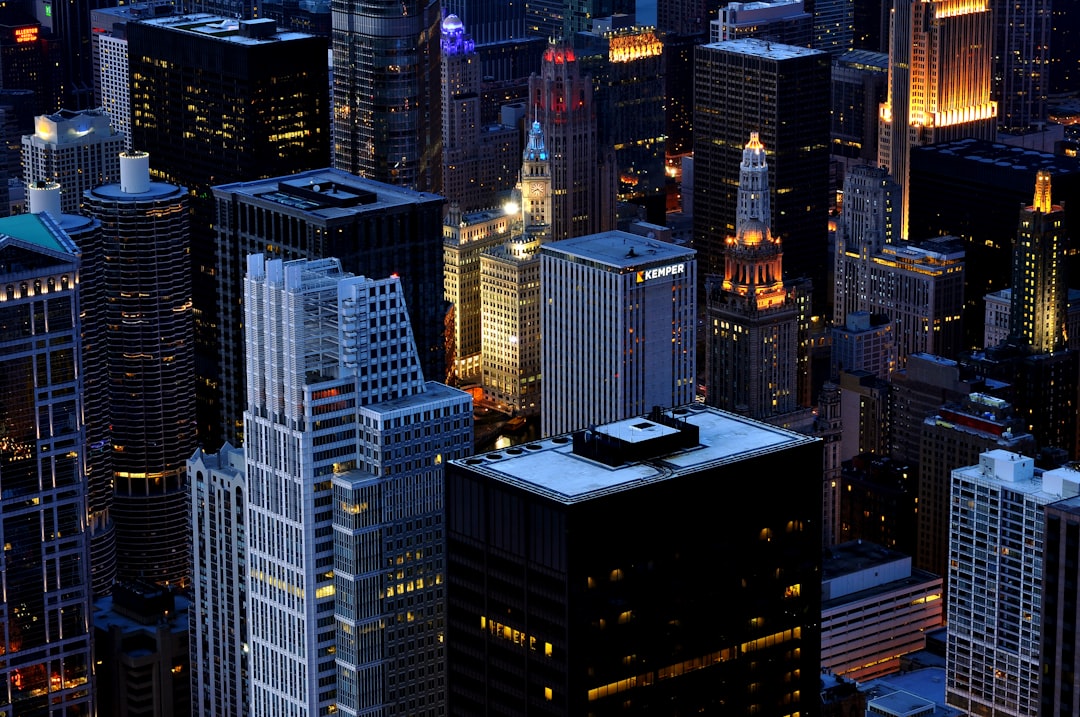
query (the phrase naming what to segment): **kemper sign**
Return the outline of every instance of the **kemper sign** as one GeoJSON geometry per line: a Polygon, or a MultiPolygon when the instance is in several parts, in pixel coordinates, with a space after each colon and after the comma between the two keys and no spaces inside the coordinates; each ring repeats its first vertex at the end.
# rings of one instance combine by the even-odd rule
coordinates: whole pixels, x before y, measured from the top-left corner
{"type": "Polygon", "coordinates": [[[641,270],[636,273],[636,283],[642,283],[650,280],[684,273],[685,267],[685,263],[680,263],[658,268],[641,270]]]}

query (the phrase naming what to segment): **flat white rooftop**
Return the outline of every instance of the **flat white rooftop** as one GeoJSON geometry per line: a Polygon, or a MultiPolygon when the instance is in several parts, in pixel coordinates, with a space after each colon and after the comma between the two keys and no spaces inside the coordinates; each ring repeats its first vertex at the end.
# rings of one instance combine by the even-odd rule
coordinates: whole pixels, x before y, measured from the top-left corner
{"type": "MultiPolygon", "coordinates": [[[[696,472],[720,465],[728,464],[818,440],[807,436],[708,407],[697,405],[664,412],[698,427],[699,445],[612,467],[573,452],[571,435],[564,435],[454,461],[472,470],[562,503],[571,504],[696,472]]],[[[659,424],[642,417],[629,419],[597,427],[596,432],[636,443],[677,433],[677,429],[659,424]]]]}
{"type": "Polygon", "coordinates": [[[545,244],[541,249],[542,253],[554,256],[574,257],[610,267],[616,270],[628,270],[655,263],[669,263],[675,261],[688,261],[694,259],[696,251],[686,247],[619,230],[613,230],[545,244]]]}
{"type": "Polygon", "coordinates": [[[742,38],[729,40],[706,44],[704,47],[777,60],[781,60],[807,56],[828,54],[822,51],[795,45],[789,45],[756,38],[742,38]]]}

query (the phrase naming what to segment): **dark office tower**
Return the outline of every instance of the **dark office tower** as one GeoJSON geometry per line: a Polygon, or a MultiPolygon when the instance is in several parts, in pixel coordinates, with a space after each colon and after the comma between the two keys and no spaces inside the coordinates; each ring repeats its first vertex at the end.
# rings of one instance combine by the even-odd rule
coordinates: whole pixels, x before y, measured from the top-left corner
{"type": "Polygon", "coordinates": [[[618,199],[643,205],[650,209],[648,220],[663,225],[665,214],[665,107],[666,79],[664,45],[653,29],[633,26],[632,18],[617,17],[596,20],[592,31],[579,33],[575,37],[579,63],[593,77],[596,95],[599,147],[614,147],[618,181],[618,199]]]}
{"type": "Polygon", "coordinates": [[[285,260],[339,257],[343,269],[360,275],[381,277],[399,275],[424,376],[437,381],[447,376],[444,325],[448,307],[443,297],[442,228],[443,198],[372,181],[335,169],[322,169],[289,176],[214,187],[220,283],[216,301],[221,308],[220,336],[222,409],[225,437],[235,445],[241,444],[243,411],[246,406],[243,355],[243,332],[242,279],[249,253],[266,253],[285,260]]]}
{"type": "Polygon", "coordinates": [[[1073,497],[1046,505],[1043,546],[1041,647],[1040,714],[1046,717],[1069,717],[1080,713],[1080,692],[1075,677],[1080,671],[1080,641],[1078,637],[1076,617],[1080,609],[1080,497],[1073,497]]]}
{"type": "Polygon", "coordinates": [[[379,0],[332,0],[333,23],[332,40],[333,55],[334,167],[368,178],[420,191],[442,191],[440,72],[439,42],[441,14],[438,0],[405,0],[396,4],[379,0]]]}
{"type": "Polygon", "coordinates": [[[706,280],[707,324],[705,336],[707,403],[761,420],[793,411],[797,407],[798,311],[794,288],[782,281],[783,253],[780,241],[772,236],[767,223],[770,212],[769,170],[764,148],[754,131],[743,152],[740,174],[735,235],[728,241],[723,278],[713,276],[706,280]]]}
{"type": "Polygon", "coordinates": [[[666,714],[815,715],[819,714],[821,441],[710,408],[695,406],[650,414],[448,464],[446,482],[448,715],[462,717],[482,714],[577,715],[666,714]],[[719,555],[723,563],[705,580],[691,566],[715,564],[719,555]],[[717,485],[724,485],[724,501],[700,500],[717,485]],[[761,500],[762,476],[770,485],[769,500],[761,500]],[[679,505],[679,510],[657,510],[658,505],[679,505]]]}
{"type": "Polygon", "coordinates": [[[831,78],[832,87],[831,150],[832,157],[841,157],[866,163],[876,163],[878,142],[877,133],[878,107],[886,98],[888,67],[888,54],[862,50],[854,50],[833,58],[831,78]]]}
{"type": "Polygon", "coordinates": [[[87,109],[95,107],[92,53],[92,34],[91,11],[114,4],[109,0],[63,0],[65,1],[45,3],[45,18],[40,17],[59,41],[58,47],[60,54],[57,59],[63,86],[63,106],[70,109],[87,109]]]}
{"type": "Polygon", "coordinates": [[[863,454],[843,463],[840,478],[840,532],[837,537],[839,542],[858,540],[873,542],[910,555],[916,551],[916,512],[918,508],[915,473],[906,463],[895,461],[887,456],[863,454]]]}
{"type": "Polygon", "coordinates": [[[854,0],[853,17],[853,48],[859,50],[868,50],[874,52],[888,53],[890,12],[893,3],[889,0],[854,0]]]}
{"type": "Polygon", "coordinates": [[[60,63],[61,43],[35,19],[13,6],[6,5],[0,8],[0,86],[6,90],[30,90],[34,92],[33,115],[54,113],[63,105],[63,87],[60,63]]]}
{"type": "Polygon", "coordinates": [[[601,18],[609,18],[616,15],[621,15],[633,17],[635,13],[635,0],[564,0],[565,13],[562,38],[573,39],[580,32],[588,32],[594,30],[594,22],[601,18]]]}
{"type": "Polygon", "coordinates": [[[526,2],[492,2],[488,0],[443,0],[442,6],[445,16],[456,15],[468,29],[476,43],[483,45],[503,42],[512,38],[521,38],[525,36],[525,14],[526,2]]]}
{"type": "Polygon", "coordinates": [[[195,405],[194,345],[191,297],[190,248],[187,190],[173,185],[149,181],[149,157],[144,153],[121,154],[121,182],[86,191],[83,210],[101,222],[105,253],[104,265],[114,480],[113,518],[116,526],[117,578],[122,579],[184,585],[190,576],[189,498],[185,466],[196,446],[194,417],[195,405]]]}
{"type": "Polygon", "coordinates": [[[564,38],[564,20],[566,13],[566,0],[528,0],[525,4],[525,33],[530,36],[544,38],[549,41],[564,38]]]}
{"type": "Polygon", "coordinates": [[[544,54],[540,73],[530,76],[530,117],[540,122],[551,158],[552,194],[551,240],[556,241],[614,229],[615,220],[614,163],[610,146],[602,147],[598,141],[597,117],[591,77],[582,74],[573,49],[564,42],[550,43],[544,54]]]}
{"type": "Polygon", "coordinates": [[[771,216],[762,219],[783,244],[789,277],[800,273],[813,279],[814,306],[825,306],[826,289],[829,135],[830,56],[825,52],[753,39],[743,39],[704,45],[697,49],[695,60],[694,154],[694,239],[702,274],[723,272],[726,237],[734,236],[739,167],[747,135],[758,131],[762,143],[769,148],[769,184],[774,196],[771,216]]]}
{"type": "Polygon", "coordinates": [[[0,380],[0,530],[4,546],[0,559],[4,588],[0,596],[0,648],[5,656],[0,664],[0,713],[14,715],[93,715],[90,625],[91,597],[87,559],[89,538],[85,525],[87,500],[84,476],[84,440],[79,298],[77,292],[80,258],[77,246],[48,215],[22,215],[0,219],[0,380]]]}
{"type": "Polygon", "coordinates": [[[993,26],[989,0],[895,0],[891,19],[889,52],[890,56],[888,98],[880,108],[878,164],[889,171],[902,189],[898,223],[900,238],[909,238],[908,226],[910,179],[909,162],[912,148],[967,137],[992,139],[997,125],[996,103],[991,100],[993,26]]]}
{"type": "Polygon", "coordinates": [[[854,49],[854,0],[814,0],[813,47],[837,56],[854,49]]]}
{"type": "Polygon", "coordinates": [[[665,121],[667,138],[665,152],[668,158],[689,154],[693,151],[694,71],[695,52],[698,45],[707,41],[707,34],[687,35],[669,33],[662,35],[665,51],[666,83],[666,104],[665,121]]]}
{"type": "Polygon", "coordinates": [[[1013,413],[1013,407],[1008,401],[982,393],[971,393],[960,402],[950,402],[940,407],[925,419],[921,427],[918,463],[918,503],[915,563],[917,567],[939,575],[948,575],[950,489],[952,469],[975,464],[982,452],[997,449],[1030,456],[1035,452],[1034,438],[1020,429],[1013,413]]]}
{"type": "Polygon", "coordinates": [[[198,428],[202,445],[214,449],[221,439],[222,427],[215,423],[220,410],[218,352],[217,260],[214,243],[212,185],[279,175],[325,166],[329,157],[329,115],[326,40],[306,34],[282,31],[270,20],[239,21],[200,14],[156,18],[127,24],[127,49],[131,81],[132,147],[151,153],[156,177],[191,191],[193,297],[196,323],[196,373],[198,377],[198,428]]]}
{"type": "Polygon", "coordinates": [[[725,0],[657,0],[656,4],[658,29],[663,32],[685,34],[708,34],[711,20],[716,19],[718,9],[725,4],[725,0]]]}
{"type": "MultiPolygon", "coordinates": [[[[495,206],[495,196],[489,171],[496,163],[496,152],[484,153],[482,149],[482,136],[486,133],[481,121],[481,100],[479,92],[481,79],[480,61],[474,43],[458,17],[450,14],[441,23],[443,181],[443,195],[467,211],[495,206]]],[[[514,127],[512,139],[517,140],[517,131],[514,127]]],[[[510,134],[508,127],[503,134],[510,134]]]]}
{"type": "Polygon", "coordinates": [[[998,126],[1007,131],[1020,131],[1045,125],[1047,108],[1046,103],[1049,80],[1048,73],[1051,48],[1051,0],[990,0],[994,19],[994,42],[993,97],[998,103],[998,126]]]}
{"type": "Polygon", "coordinates": [[[1080,92],[1080,16],[1071,0],[1051,0],[1051,37],[1050,41],[1051,51],[1049,61],[1049,82],[1048,93],[1052,95],[1068,95],[1080,92]]]}
{"type": "Polygon", "coordinates": [[[54,183],[35,183],[26,187],[26,202],[29,213],[39,215],[46,212],[80,248],[79,296],[81,327],[83,406],[85,433],[84,463],[87,500],[87,527],[90,551],[90,577],[94,595],[100,596],[109,592],[116,576],[115,527],[112,517],[113,487],[110,399],[110,384],[108,370],[106,299],[104,276],[105,255],[101,223],[89,217],[61,212],[61,187],[54,183]]]}

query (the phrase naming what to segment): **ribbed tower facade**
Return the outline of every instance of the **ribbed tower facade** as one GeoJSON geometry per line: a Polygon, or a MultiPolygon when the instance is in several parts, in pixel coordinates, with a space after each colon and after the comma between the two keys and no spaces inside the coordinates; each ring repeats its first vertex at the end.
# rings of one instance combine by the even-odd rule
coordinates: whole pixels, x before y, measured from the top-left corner
{"type": "Polygon", "coordinates": [[[1012,284],[1010,312],[1010,339],[1030,348],[1034,353],[1049,354],[1065,350],[1065,332],[1068,303],[1068,283],[1066,253],[1069,239],[1065,229],[1065,213],[1063,207],[1052,203],[1050,173],[1044,170],[1038,172],[1033,203],[1021,210],[1012,260],[1012,284]]]}
{"type": "Polygon", "coordinates": [[[997,103],[991,100],[993,55],[993,24],[990,0],[897,0],[892,13],[889,47],[889,79],[887,101],[880,107],[878,164],[890,172],[900,186],[902,193],[897,224],[901,238],[908,238],[909,154],[914,147],[968,137],[993,140],[997,125],[997,103]]]}
{"type": "Polygon", "coordinates": [[[79,298],[78,293],[79,249],[49,215],[22,215],[0,219],[0,496],[0,573],[3,587],[0,602],[0,714],[75,717],[93,716],[93,672],[90,629],[91,593],[87,561],[89,537],[86,524],[86,485],[83,474],[84,442],[79,298]]]}
{"type": "Polygon", "coordinates": [[[1046,125],[1047,95],[1050,82],[1051,6],[1060,0],[992,0],[995,38],[994,69],[994,96],[998,103],[999,126],[1007,130],[1021,130],[1046,125]]]}
{"type": "Polygon", "coordinates": [[[898,239],[894,223],[895,211],[900,199],[900,188],[885,169],[856,165],[844,179],[843,208],[835,236],[834,269],[833,326],[843,326],[849,314],[866,309],[867,299],[871,292],[870,258],[898,239]]]}
{"type": "Polygon", "coordinates": [[[186,462],[196,448],[195,421],[194,327],[191,302],[190,245],[187,192],[184,188],[149,180],[149,155],[135,152],[121,154],[121,182],[86,191],[83,210],[101,222],[104,248],[105,312],[108,323],[108,349],[114,490],[113,516],[116,526],[117,578],[184,585],[190,578],[190,537],[186,462]]]}
{"type": "Polygon", "coordinates": [[[780,240],[772,236],[768,226],[770,206],[766,152],[755,131],[743,151],[737,205],[736,234],[728,239],[724,275],[706,280],[708,320],[706,342],[707,403],[759,419],[794,411],[797,399],[798,310],[793,290],[784,284],[782,274],[782,252],[780,240]]]}
{"type": "Polygon", "coordinates": [[[457,16],[449,14],[441,25],[443,178],[443,194],[451,201],[455,201],[467,211],[480,208],[480,100],[480,61],[472,39],[457,16]]]}
{"type": "Polygon", "coordinates": [[[542,125],[551,159],[552,191],[551,240],[559,240],[614,229],[615,184],[613,159],[609,148],[601,163],[601,150],[598,146],[596,112],[593,102],[593,85],[590,77],[582,75],[573,49],[566,43],[551,43],[545,51],[540,73],[530,76],[530,107],[534,117],[542,125]]]}
{"type": "Polygon", "coordinates": [[[381,0],[332,0],[334,167],[378,181],[424,191],[442,192],[440,57],[440,3],[436,0],[406,0],[394,4],[381,0]]]}

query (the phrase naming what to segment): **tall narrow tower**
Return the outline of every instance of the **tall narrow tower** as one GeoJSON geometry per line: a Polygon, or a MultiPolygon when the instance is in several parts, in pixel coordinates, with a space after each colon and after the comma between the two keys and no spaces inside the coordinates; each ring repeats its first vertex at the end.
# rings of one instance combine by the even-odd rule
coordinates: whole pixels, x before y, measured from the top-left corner
{"type": "Polygon", "coordinates": [[[196,448],[195,423],[194,327],[191,300],[190,247],[187,189],[149,180],[149,155],[131,152],[120,155],[121,182],[89,190],[84,195],[84,211],[101,222],[105,254],[104,267],[108,339],[114,482],[113,515],[116,527],[117,577],[121,579],[184,585],[190,576],[190,540],[186,462],[196,448]]]}
{"type": "Polygon", "coordinates": [[[966,137],[993,140],[997,124],[997,104],[991,100],[993,23],[989,0],[897,0],[892,11],[889,50],[889,82],[887,100],[880,108],[878,165],[890,172],[902,189],[898,225],[900,238],[908,238],[909,163],[911,148],[966,137]]]}
{"type": "Polygon", "coordinates": [[[406,0],[395,5],[379,0],[331,0],[333,19],[332,42],[333,57],[334,167],[372,179],[421,191],[442,192],[440,60],[439,52],[441,15],[439,0],[406,0]]]}
{"type": "Polygon", "coordinates": [[[756,132],[752,132],[743,152],[737,203],[736,232],[728,241],[723,279],[715,278],[706,283],[708,317],[706,359],[708,402],[712,405],[760,419],[789,412],[796,408],[798,310],[793,289],[783,283],[781,242],[771,234],[768,224],[770,207],[768,173],[765,149],[756,132]]]}
{"type": "Polygon", "coordinates": [[[443,193],[451,202],[456,202],[466,211],[480,208],[480,168],[481,160],[479,151],[481,126],[480,117],[480,61],[471,36],[467,34],[461,20],[455,15],[448,15],[441,23],[443,181],[443,193]]]}

